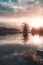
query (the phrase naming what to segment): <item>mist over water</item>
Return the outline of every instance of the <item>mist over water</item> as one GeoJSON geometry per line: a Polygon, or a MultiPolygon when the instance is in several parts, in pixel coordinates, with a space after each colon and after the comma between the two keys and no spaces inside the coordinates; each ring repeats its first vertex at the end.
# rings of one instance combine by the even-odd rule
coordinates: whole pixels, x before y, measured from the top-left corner
{"type": "Polygon", "coordinates": [[[17,44],[28,45],[29,47],[29,45],[33,47],[42,48],[43,48],[43,36],[36,35],[28,34],[28,38],[26,42],[25,41],[23,35],[24,34],[18,34],[14,35],[10,35],[0,36],[0,45],[13,44],[17,44]]]}

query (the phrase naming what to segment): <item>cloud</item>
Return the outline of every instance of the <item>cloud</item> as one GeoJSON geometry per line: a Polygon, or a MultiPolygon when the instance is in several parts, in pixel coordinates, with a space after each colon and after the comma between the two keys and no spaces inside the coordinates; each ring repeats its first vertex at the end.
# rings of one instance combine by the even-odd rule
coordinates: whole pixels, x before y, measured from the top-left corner
{"type": "Polygon", "coordinates": [[[0,16],[12,15],[16,15],[19,16],[17,15],[23,13],[25,16],[24,12],[25,13],[27,14],[28,11],[28,14],[36,13],[36,12],[41,11],[38,13],[42,12],[41,9],[43,10],[42,7],[42,3],[41,5],[37,2],[39,1],[40,3],[40,0],[18,0],[18,2],[14,3],[16,2],[12,2],[13,0],[10,2],[0,2],[0,16]],[[35,4],[34,5],[34,3],[35,3],[35,4]],[[28,4],[28,5],[27,6],[27,4],[28,4]],[[31,4],[31,5],[30,6],[30,4],[31,4]],[[37,4],[38,4],[38,5],[37,6],[37,4]],[[39,5],[40,5],[40,6],[39,7],[39,5]]]}
{"type": "Polygon", "coordinates": [[[9,11],[13,10],[6,4],[8,3],[2,3],[4,2],[0,3],[0,12],[2,10],[7,11],[11,10],[9,11]]]}
{"type": "Polygon", "coordinates": [[[28,0],[18,0],[19,5],[20,4],[24,4],[28,3],[28,0]]]}
{"type": "Polygon", "coordinates": [[[7,2],[9,3],[4,2],[0,2],[0,14],[3,14],[1,13],[6,14],[10,14],[16,12],[25,12],[26,10],[26,8],[15,3],[10,2],[12,3],[7,2]]]}
{"type": "Polygon", "coordinates": [[[20,4],[23,4],[28,5],[26,4],[30,5],[28,4],[34,4],[35,2],[35,0],[18,0],[19,5],[20,4]]]}

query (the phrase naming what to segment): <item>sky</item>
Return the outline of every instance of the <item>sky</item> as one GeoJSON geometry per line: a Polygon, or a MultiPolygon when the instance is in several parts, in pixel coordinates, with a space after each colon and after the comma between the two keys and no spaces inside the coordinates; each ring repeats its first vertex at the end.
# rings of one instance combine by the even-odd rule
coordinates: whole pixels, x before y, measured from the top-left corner
{"type": "Polygon", "coordinates": [[[38,18],[43,18],[43,0],[0,0],[0,27],[5,26],[5,27],[13,27],[17,25],[17,26],[20,26],[21,25],[21,23],[30,21],[30,19],[35,18],[36,17],[37,18],[38,17],[38,18]],[[20,25],[19,24],[20,24],[20,25]]]}

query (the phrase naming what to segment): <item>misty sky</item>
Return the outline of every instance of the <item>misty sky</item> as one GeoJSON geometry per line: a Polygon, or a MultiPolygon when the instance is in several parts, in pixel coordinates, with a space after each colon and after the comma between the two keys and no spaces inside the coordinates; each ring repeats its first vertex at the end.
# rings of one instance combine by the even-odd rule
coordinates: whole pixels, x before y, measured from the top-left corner
{"type": "MultiPolygon", "coordinates": [[[[7,27],[9,26],[9,27],[12,25],[14,27],[14,22],[15,22],[15,26],[16,26],[16,24],[18,25],[18,24],[21,24],[22,22],[27,21],[27,19],[30,19],[34,17],[43,17],[43,0],[0,0],[0,21],[1,22],[0,25],[2,25],[2,26],[7,26],[7,27]],[[5,24],[2,23],[5,23],[5,24]],[[7,24],[5,25],[5,24],[7,24]],[[13,22],[13,23],[12,23],[13,22]]],[[[29,20],[28,20],[29,21],[29,20]]]]}

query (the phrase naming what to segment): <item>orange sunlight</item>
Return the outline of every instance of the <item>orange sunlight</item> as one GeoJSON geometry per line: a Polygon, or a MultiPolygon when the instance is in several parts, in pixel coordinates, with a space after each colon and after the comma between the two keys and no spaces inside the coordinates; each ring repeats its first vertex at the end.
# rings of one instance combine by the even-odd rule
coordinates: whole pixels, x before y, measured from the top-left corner
{"type": "Polygon", "coordinates": [[[30,25],[33,27],[38,28],[43,25],[43,19],[41,18],[33,18],[32,20],[31,18],[30,25]]]}

